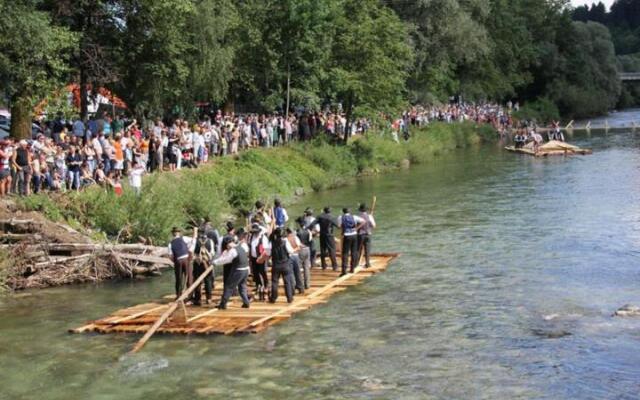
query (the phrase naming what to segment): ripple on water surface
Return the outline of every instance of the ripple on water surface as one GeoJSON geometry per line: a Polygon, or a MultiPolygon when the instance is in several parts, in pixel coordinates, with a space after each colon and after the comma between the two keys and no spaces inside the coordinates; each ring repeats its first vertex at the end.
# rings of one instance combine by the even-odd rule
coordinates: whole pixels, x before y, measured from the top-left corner
{"type": "MultiPolygon", "coordinates": [[[[375,398],[420,399],[633,399],[640,393],[640,319],[611,317],[612,312],[625,303],[639,304],[640,216],[640,143],[630,132],[613,135],[574,136],[573,142],[595,149],[593,156],[542,160],[515,156],[489,146],[444,155],[435,162],[393,175],[364,179],[353,186],[304,198],[316,210],[329,203],[337,209],[378,195],[376,249],[404,253],[386,272],[332,298],[329,303],[302,314],[259,335],[236,337],[160,337],[152,339],[142,353],[121,357],[136,339],[131,336],[67,335],[65,330],[121,307],[153,299],[172,290],[171,276],[134,284],[118,283],[47,290],[0,302],[0,365],[1,398],[84,399],[202,398],[311,399],[375,398]]],[[[302,205],[290,209],[292,216],[301,211],[302,205]]]]}

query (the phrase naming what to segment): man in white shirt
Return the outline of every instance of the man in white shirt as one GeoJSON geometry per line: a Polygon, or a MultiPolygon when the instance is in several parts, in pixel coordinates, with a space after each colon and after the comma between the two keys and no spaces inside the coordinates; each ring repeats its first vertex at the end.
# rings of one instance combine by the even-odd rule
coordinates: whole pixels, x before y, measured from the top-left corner
{"type": "Polygon", "coordinates": [[[358,234],[357,247],[359,252],[358,257],[358,261],[360,261],[363,255],[359,253],[364,251],[365,261],[365,268],[369,268],[371,266],[370,262],[371,246],[371,236],[373,231],[376,227],[376,224],[373,215],[369,214],[366,206],[364,203],[359,205],[359,216],[363,221],[358,230],[358,234]]]}
{"type": "Polygon", "coordinates": [[[343,215],[340,216],[338,220],[338,226],[342,228],[342,253],[341,258],[342,264],[342,271],[340,276],[346,275],[347,261],[350,255],[350,273],[353,273],[358,260],[357,233],[364,221],[362,218],[352,215],[348,208],[343,208],[343,215]]]}
{"type": "Polygon", "coordinates": [[[195,242],[197,235],[197,228],[194,228],[193,237],[189,238],[182,236],[182,229],[175,227],[172,230],[173,238],[168,247],[171,257],[174,263],[175,281],[176,298],[180,297],[184,289],[184,283],[183,279],[186,277],[187,288],[191,286],[193,282],[193,276],[191,262],[192,256],[195,246],[195,242]]]}
{"type": "Polygon", "coordinates": [[[217,266],[230,264],[230,271],[228,279],[224,283],[224,288],[222,297],[218,308],[222,310],[227,309],[227,302],[231,297],[235,288],[237,288],[243,303],[242,308],[249,308],[250,302],[248,297],[247,282],[249,271],[249,250],[246,241],[246,232],[241,231],[237,233],[240,244],[236,245],[232,237],[228,236],[223,239],[222,246],[223,251],[220,257],[219,257],[212,262],[217,266]]]}

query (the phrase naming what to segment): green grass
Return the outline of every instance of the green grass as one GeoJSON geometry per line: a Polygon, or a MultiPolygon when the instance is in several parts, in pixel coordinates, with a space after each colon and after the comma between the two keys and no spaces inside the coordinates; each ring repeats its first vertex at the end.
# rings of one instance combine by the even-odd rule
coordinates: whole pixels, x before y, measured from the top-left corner
{"type": "Polygon", "coordinates": [[[186,226],[207,216],[218,225],[241,209],[250,209],[257,198],[268,202],[277,196],[286,203],[294,200],[296,191],[318,191],[342,185],[363,173],[371,173],[398,168],[405,159],[413,163],[429,163],[442,153],[477,144],[484,140],[493,140],[495,134],[489,126],[478,126],[470,124],[433,124],[424,129],[413,131],[410,142],[395,143],[391,139],[376,132],[355,140],[345,146],[331,145],[320,139],[310,143],[296,144],[286,148],[248,150],[235,158],[228,157],[194,170],[183,170],[175,174],[163,173],[144,177],[142,196],[138,197],[128,190],[120,197],[97,187],[78,193],[72,193],[54,198],[43,193],[19,200],[23,209],[39,211],[49,218],[57,221],[65,220],[93,229],[95,237],[117,237],[122,241],[135,241],[140,237],[150,238],[156,243],[165,243],[173,226],[186,226]]]}

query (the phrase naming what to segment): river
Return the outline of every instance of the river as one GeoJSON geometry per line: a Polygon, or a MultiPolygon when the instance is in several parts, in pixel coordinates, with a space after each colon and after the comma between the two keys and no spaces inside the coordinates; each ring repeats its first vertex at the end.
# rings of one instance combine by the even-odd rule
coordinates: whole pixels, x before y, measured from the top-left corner
{"type": "MultiPolygon", "coordinates": [[[[640,392],[640,319],[611,317],[612,313],[625,303],[640,305],[640,133],[621,130],[613,132],[575,133],[570,142],[594,149],[592,156],[538,159],[504,152],[499,145],[463,150],[441,156],[436,162],[380,177],[368,178],[341,189],[308,196],[304,201],[318,210],[326,204],[352,206],[377,194],[375,249],[403,253],[386,271],[332,298],[328,304],[314,308],[261,334],[238,337],[154,337],[138,355],[122,356],[136,340],[135,336],[69,335],[66,330],[119,308],[151,300],[172,292],[172,274],[139,282],[115,282],[25,292],[0,300],[0,399],[192,399],[196,398],[255,399],[637,399],[640,392]]],[[[611,115],[607,123],[636,117],[637,111],[611,115]]]]}

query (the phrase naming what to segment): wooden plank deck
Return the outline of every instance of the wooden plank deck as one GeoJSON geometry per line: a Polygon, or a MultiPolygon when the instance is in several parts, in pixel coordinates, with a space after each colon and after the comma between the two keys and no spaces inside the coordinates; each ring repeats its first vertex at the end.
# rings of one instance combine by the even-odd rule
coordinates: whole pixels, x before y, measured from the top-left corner
{"type": "MultiPolygon", "coordinates": [[[[261,332],[270,326],[288,319],[295,314],[311,308],[316,305],[326,303],[333,294],[346,290],[348,287],[360,284],[368,277],[386,270],[389,263],[399,254],[377,254],[371,257],[372,266],[366,269],[359,266],[354,273],[339,277],[339,271],[335,272],[330,269],[322,270],[316,267],[311,270],[311,287],[302,294],[296,294],[292,303],[287,303],[282,282],[276,303],[262,302],[254,298],[249,309],[241,308],[241,300],[237,297],[233,297],[224,311],[215,308],[222,293],[222,283],[216,282],[212,304],[199,307],[187,306],[186,322],[178,322],[173,318],[159,328],[158,333],[191,335],[195,334],[202,335],[217,334],[228,335],[261,332]]],[[[162,302],[145,303],[118,310],[110,315],[69,331],[73,333],[144,333],[164,313],[174,296],[170,295],[164,297],[162,302]]]]}
{"type": "Polygon", "coordinates": [[[540,149],[536,154],[532,149],[526,148],[516,148],[513,146],[506,146],[505,150],[518,153],[529,155],[536,157],[542,157],[560,155],[588,155],[592,154],[592,149],[579,149],[571,150],[567,149],[563,150],[548,150],[540,149]]]}

